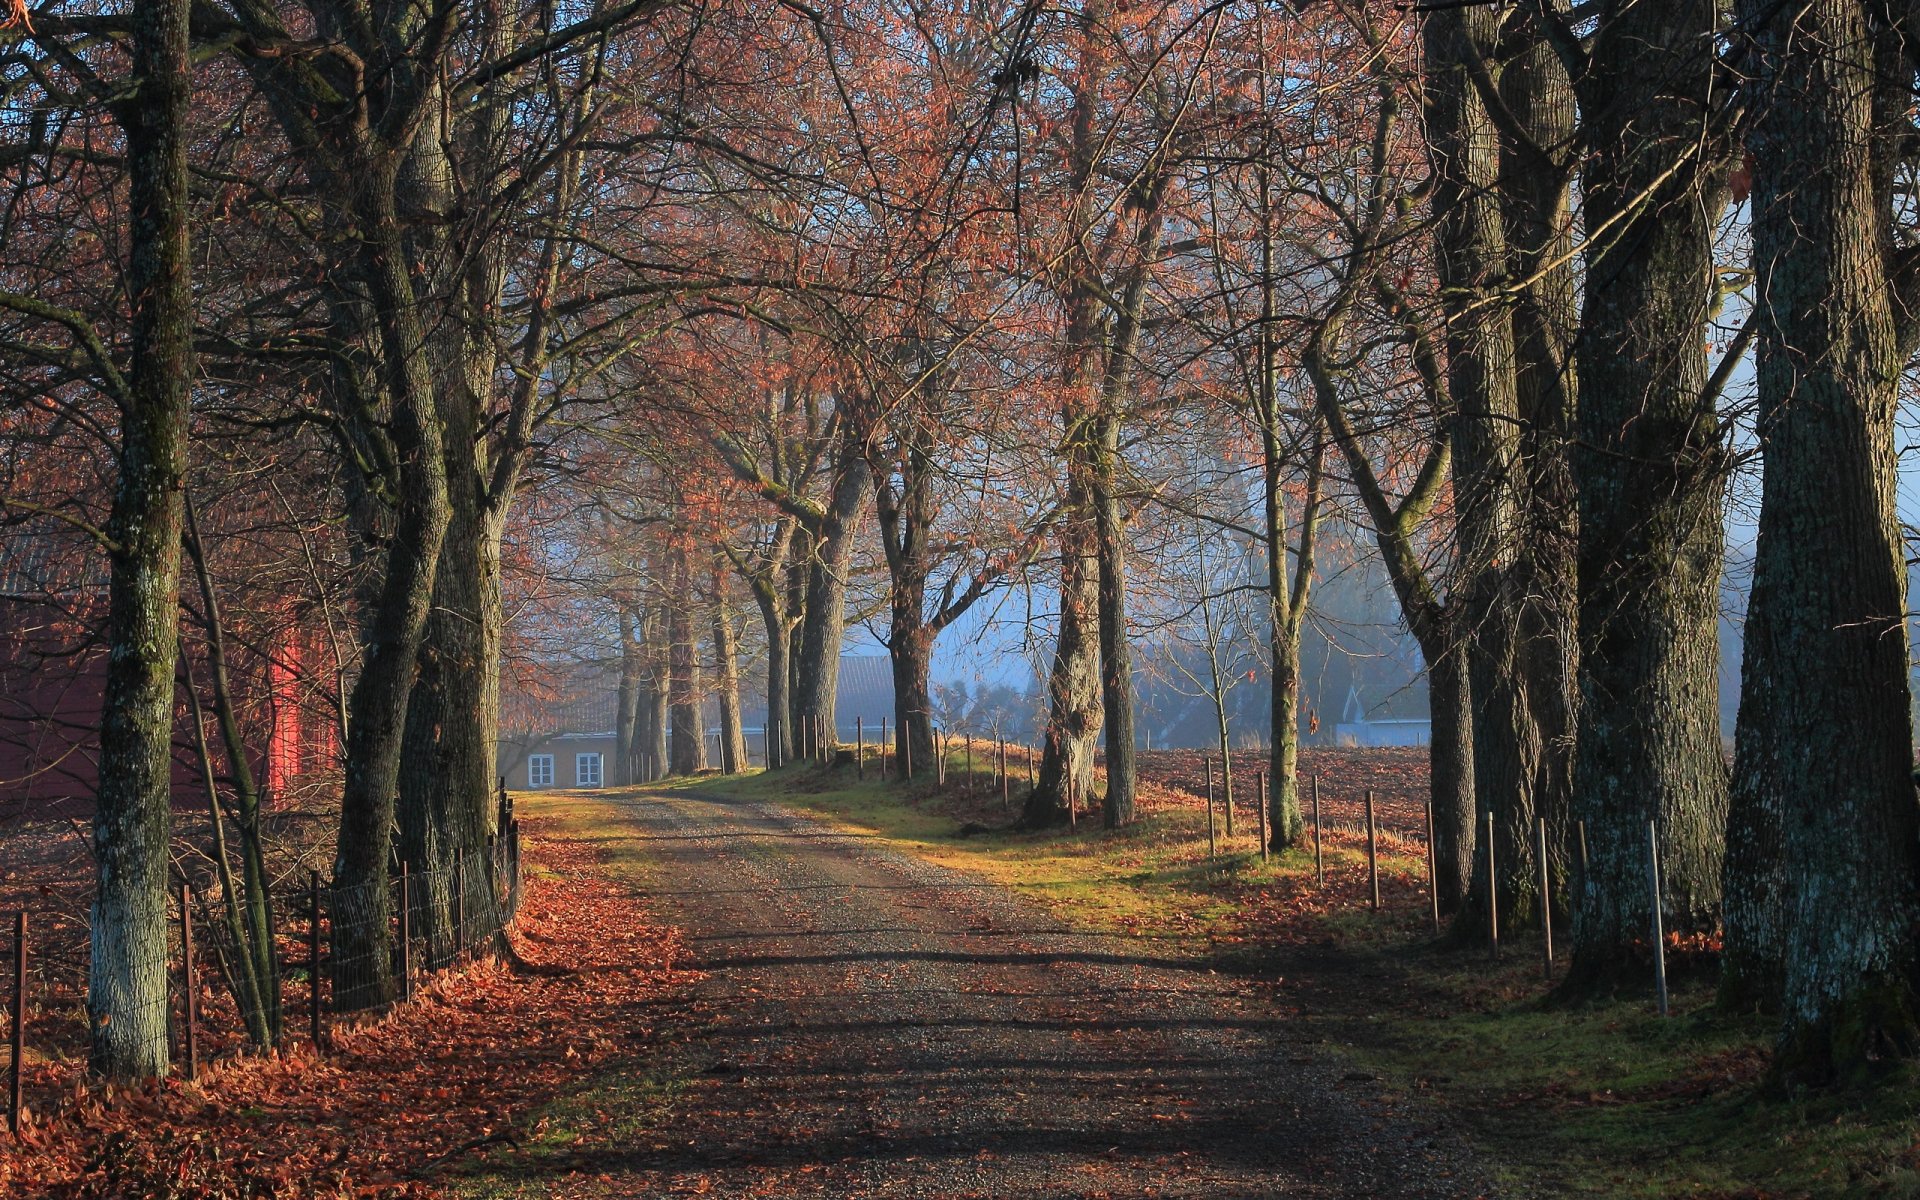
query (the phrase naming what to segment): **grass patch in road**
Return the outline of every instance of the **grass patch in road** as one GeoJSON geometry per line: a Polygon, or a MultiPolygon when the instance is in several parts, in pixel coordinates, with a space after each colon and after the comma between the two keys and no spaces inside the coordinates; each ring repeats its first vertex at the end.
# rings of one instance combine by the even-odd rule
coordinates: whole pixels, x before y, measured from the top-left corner
{"type": "Polygon", "coordinates": [[[646,1136],[666,1126],[675,1116],[676,1106],[688,1080],[675,1072],[617,1069],[598,1072],[571,1092],[552,1101],[540,1110],[512,1151],[491,1153],[461,1168],[461,1174],[449,1181],[455,1194],[476,1200],[529,1200],[556,1195],[557,1181],[566,1178],[586,1157],[635,1152],[646,1136]]]}
{"type": "Polygon", "coordinates": [[[1765,1198],[1871,1196],[1920,1198],[1920,1087],[1910,1075],[1867,1094],[1782,1100],[1761,1094],[1771,1021],[1716,1013],[1708,980],[1676,978],[1673,1018],[1657,1017],[1649,994],[1573,1008],[1546,1006],[1537,940],[1515,939],[1500,964],[1432,945],[1421,843],[1382,837],[1383,913],[1368,911],[1363,837],[1336,830],[1326,840],[1327,887],[1318,887],[1311,846],[1262,862],[1242,829],[1234,852],[1208,861],[1204,811],[1163,798],[1129,829],[1108,832],[1084,817],[1076,831],[962,833],[963,825],[1010,825],[997,796],[960,798],[808,767],[723,782],[692,780],[681,787],[773,800],[1027,894],[1079,929],[1156,938],[1241,969],[1289,974],[1319,1032],[1395,1093],[1428,1098],[1492,1156],[1490,1165],[1516,1193],[1552,1196],[1765,1198]]]}

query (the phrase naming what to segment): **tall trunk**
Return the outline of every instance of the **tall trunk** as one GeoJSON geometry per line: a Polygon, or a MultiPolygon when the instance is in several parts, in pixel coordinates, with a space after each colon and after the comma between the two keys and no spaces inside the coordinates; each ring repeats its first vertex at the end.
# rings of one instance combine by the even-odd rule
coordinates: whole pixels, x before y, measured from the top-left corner
{"type": "Polygon", "coordinates": [[[921,763],[933,763],[935,751],[930,693],[931,658],[938,633],[965,610],[980,593],[979,584],[929,617],[927,610],[927,583],[931,571],[929,543],[935,533],[936,513],[931,490],[932,478],[940,468],[933,460],[934,446],[917,419],[898,438],[896,461],[872,461],[876,514],[889,572],[889,631],[887,640],[894,691],[894,754],[921,763]]]}
{"type": "Polygon", "coordinates": [[[1271,733],[1268,769],[1269,845],[1276,851],[1294,846],[1305,832],[1297,779],[1301,685],[1300,650],[1313,573],[1325,444],[1316,439],[1308,469],[1307,492],[1301,512],[1297,559],[1291,573],[1286,563],[1289,552],[1284,495],[1284,461],[1278,429],[1279,411],[1271,371],[1267,371],[1262,409],[1262,438],[1265,488],[1264,507],[1271,671],[1270,694],[1271,733]]]}
{"type": "MultiPolygon", "coordinates": [[[[256,1044],[265,1048],[277,1042],[281,1028],[281,996],[279,967],[274,938],[270,890],[261,825],[262,797],[254,776],[230,683],[224,630],[217,596],[190,493],[185,497],[186,537],[184,544],[191,560],[200,594],[216,717],[233,784],[234,804],[241,842],[244,918],[233,940],[236,952],[243,957],[257,1011],[245,1015],[256,1044]]],[[[194,702],[196,730],[200,721],[197,695],[194,702]]],[[[216,793],[216,836],[221,833],[216,793]]],[[[228,873],[223,848],[219,868],[228,873]]],[[[231,878],[223,878],[223,889],[231,889],[231,878]]],[[[186,682],[191,690],[193,678],[189,669],[186,682]]]]}
{"type": "Polygon", "coordinates": [[[1109,411],[1096,422],[1096,459],[1090,487],[1095,531],[1101,692],[1104,712],[1107,780],[1102,809],[1105,827],[1112,829],[1134,821],[1137,777],[1134,716],[1134,695],[1126,601],[1126,571],[1124,506],[1117,494],[1119,416],[1109,411]]]}
{"type": "MultiPolygon", "coordinates": [[[[1430,798],[1436,834],[1434,852],[1438,901],[1443,915],[1457,915],[1463,908],[1471,881],[1478,823],[1475,805],[1472,697],[1453,606],[1441,600],[1414,539],[1438,501],[1451,456],[1444,424],[1434,429],[1413,486],[1397,505],[1387,497],[1340,399],[1335,373],[1322,344],[1337,333],[1337,316],[1324,323],[1303,349],[1302,361],[1333,444],[1341,453],[1375,530],[1376,543],[1403,614],[1427,664],[1432,739],[1430,746],[1430,798]]],[[[1425,386],[1434,399],[1443,401],[1446,388],[1431,342],[1416,338],[1416,357],[1425,386]]]]}
{"type": "MultiPolygon", "coordinates": [[[[1498,911],[1504,920],[1525,923],[1536,908],[1530,777],[1539,742],[1520,672],[1512,563],[1518,538],[1519,454],[1512,323],[1507,306],[1492,302],[1507,273],[1505,229],[1499,196],[1500,148],[1496,128],[1472,76],[1475,63],[1492,60],[1500,15],[1486,6],[1430,11],[1424,18],[1428,143],[1435,176],[1436,263],[1446,320],[1447,382],[1453,405],[1454,486],[1458,532],[1453,588],[1458,597],[1454,644],[1463,654],[1472,701],[1473,775],[1479,813],[1495,815],[1498,911]]],[[[1462,933],[1485,928],[1487,873],[1475,871],[1460,918],[1462,933]]]]}
{"type": "Polygon", "coordinates": [[[767,768],[772,769],[785,764],[791,756],[789,675],[789,625],[779,591],[771,586],[765,588],[755,587],[755,598],[761,613],[767,648],[766,687],[766,710],[763,738],[767,768]]]}
{"type": "Polygon", "coordinates": [[[1422,642],[1427,668],[1431,726],[1429,803],[1433,814],[1434,840],[1431,851],[1434,865],[1435,888],[1443,916],[1452,916],[1464,910],[1479,848],[1474,776],[1475,772],[1472,702],[1467,675],[1457,655],[1438,638],[1422,642]]]}
{"type": "Polygon", "coordinates": [[[118,477],[110,519],[109,646],[100,738],[99,781],[94,828],[97,887],[91,915],[88,993],[92,1070],[111,1079],[138,1080],[168,1071],[167,851],[184,485],[188,452],[193,315],[187,223],[186,117],[191,78],[187,52],[188,5],[182,0],[153,0],[134,9],[132,46],[135,92],[118,113],[127,134],[130,238],[127,284],[132,310],[132,367],[120,394],[118,477]]]}
{"type": "Polygon", "coordinates": [[[853,556],[854,535],[860,510],[868,490],[868,463],[850,447],[843,447],[828,502],[813,538],[797,668],[798,689],[793,699],[794,718],[808,720],[819,732],[823,750],[830,752],[837,744],[836,710],[839,662],[844,633],[847,584],[853,556]]]}
{"type": "MultiPolygon", "coordinates": [[[[403,742],[398,810],[402,857],[416,874],[414,926],[426,941],[429,965],[439,968],[452,959],[457,889],[465,886],[465,863],[484,848],[493,824],[499,703],[498,663],[503,616],[499,563],[500,524],[489,491],[494,466],[486,422],[492,403],[498,352],[487,324],[505,279],[496,248],[464,245],[456,173],[485,174],[487,163],[455,161],[454,150],[479,159],[494,141],[491,126],[500,120],[499,99],[491,92],[457,130],[434,85],[428,102],[435,115],[406,155],[397,198],[405,220],[410,260],[420,264],[438,312],[427,334],[447,481],[448,514],[403,742]]],[[[469,926],[490,916],[468,911],[469,926]]]]}
{"type": "Polygon", "coordinates": [[[1741,987],[1770,982],[1779,936],[1784,935],[1779,1068],[1789,1078],[1817,1081],[1863,1076],[1920,1047],[1920,956],[1912,935],[1920,910],[1920,816],[1914,803],[1904,554],[1897,514],[1896,414],[1902,361],[1890,288],[1892,175],[1884,169],[1885,138],[1907,123],[1905,79],[1897,42],[1869,26],[1867,6],[1845,0],[1815,0],[1789,9],[1743,0],[1741,15],[1759,53],[1749,87],[1758,119],[1752,131],[1758,414],[1764,481],[1745,653],[1735,792],[1736,820],[1777,838],[1784,886],[1778,905],[1767,892],[1771,872],[1728,870],[1743,902],[1728,905],[1729,934],[1744,954],[1728,963],[1741,987]]]}
{"type": "Polygon", "coordinates": [[[1587,148],[1581,181],[1590,238],[1578,357],[1581,392],[1573,467],[1579,507],[1579,682],[1583,718],[1575,768],[1576,815],[1586,822],[1589,868],[1576,904],[1569,990],[1582,993],[1642,979],[1651,913],[1647,885],[1649,821],[1658,827],[1667,929],[1683,933],[1710,931],[1717,923],[1728,791],[1719,731],[1717,627],[1723,534],[1721,505],[1725,459],[1712,404],[1702,402],[1708,377],[1703,335],[1718,283],[1712,260],[1714,229],[1725,199],[1714,113],[1716,6],[1711,0],[1622,7],[1596,40],[1597,58],[1579,82],[1587,148]]]}
{"type": "Polygon", "coordinates": [[[391,994],[391,907],[388,874],[405,718],[433,589],[437,560],[447,518],[447,491],[436,407],[419,312],[391,211],[392,180],[376,177],[366,183],[361,197],[367,240],[359,255],[378,327],[383,382],[393,401],[388,433],[396,452],[394,531],[358,679],[351,695],[345,778],[335,860],[333,949],[343,975],[335,993],[337,1007],[347,1011],[383,1004],[391,994]]]}
{"type": "Polygon", "coordinates": [[[661,779],[667,774],[669,757],[667,697],[671,682],[671,670],[663,653],[656,649],[649,657],[652,667],[643,686],[640,720],[640,755],[645,761],[646,777],[649,782],[661,779]]]}
{"type": "MultiPolygon", "coordinates": [[[[429,968],[441,969],[455,957],[456,892],[462,863],[485,845],[490,819],[498,718],[497,630],[490,631],[488,589],[497,592],[497,573],[490,588],[482,567],[484,533],[469,476],[469,471],[450,470],[451,518],[435,575],[432,608],[426,622],[415,681],[408,698],[396,807],[400,853],[414,877],[412,929],[425,943],[429,968]]],[[[464,405],[442,403],[449,442],[464,441],[475,433],[462,417],[464,405]]]]}
{"type": "Polygon", "coordinates": [[[889,640],[889,660],[894,692],[894,754],[897,760],[931,765],[935,752],[931,716],[930,676],[933,641],[931,630],[922,623],[904,632],[896,627],[889,640]]]}
{"type": "MultiPolygon", "coordinates": [[[[1094,750],[1102,719],[1098,645],[1098,571],[1087,530],[1081,522],[1069,519],[1060,532],[1062,574],[1059,630],[1049,678],[1048,716],[1036,787],[1025,805],[1023,824],[1038,828],[1067,820],[1069,795],[1083,802],[1089,795],[1094,776],[1094,750]]],[[[1070,495],[1079,487],[1070,473],[1068,512],[1080,512],[1082,500],[1070,495]]]]}
{"type": "Polygon", "coordinates": [[[1502,139],[1500,190],[1512,276],[1526,282],[1513,306],[1516,400],[1521,468],[1520,536],[1514,549],[1511,596],[1516,605],[1516,668],[1530,711],[1531,772],[1523,784],[1530,793],[1530,809],[1549,823],[1549,884],[1563,911],[1568,874],[1577,693],[1577,519],[1569,455],[1578,389],[1572,353],[1579,320],[1579,294],[1572,240],[1570,185],[1576,117],[1572,81],[1536,22],[1530,19],[1509,36],[1516,42],[1499,77],[1500,95],[1520,134],[1502,139]]]}
{"type": "Polygon", "coordinates": [[[638,614],[624,603],[618,610],[618,632],[620,647],[620,662],[615,715],[615,761],[608,769],[608,782],[619,787],[643,781],[633,767],[637,756],[637,720],[640,712],[642,679],[647,669],[638,631],[638,614]]]}
{"type": "Polygon", "coordinates": [[[694,774],[705,768],[706,762],[702,707],[703,691],[693,610],[694,596],[685,550],[677,549],[674,555],[668,622],[669,632],[670,676],[668,702],[670,707],[671,731],[670,757],[672,773],[678,775],[694,774]]]}
{"type": "Polygon", "coordinates": [[[714,578],[714,607],[712,627],[720,727],[719,736],[720,767],[727,774],[737,774],[747,767],[747,755],[740,710],[738,654],[734,632],[732,609],[727,596],[725,577],[716,570],[714,578]]]}

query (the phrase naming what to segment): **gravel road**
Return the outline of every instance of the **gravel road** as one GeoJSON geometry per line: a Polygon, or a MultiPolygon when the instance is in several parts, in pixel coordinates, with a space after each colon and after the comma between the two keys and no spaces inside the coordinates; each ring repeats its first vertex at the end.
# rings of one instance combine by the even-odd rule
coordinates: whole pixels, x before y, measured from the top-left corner
{"type": "Polygon", "coordinates": [[[773,804],[709,794],[666,793],[621,801],[608,839],[636,842],[648,862],[646,900],[659,917],[683,928],[694,966],[710,973],[669,1020],[666,1074],[684,1080],[660,1122],[579,1161],[590,1190],[623,1197],[684,1194],[864,1197],[1459,1197],[1491,1194],[1458,1138],[1424,1125],[1318,1046],[1287,1016],[1286,993],[1213,972],[1150,938],[1097,937],[1067,932],[1043,909],[991,884],[910,858],[873,839],[840,832],[773,804]]]}

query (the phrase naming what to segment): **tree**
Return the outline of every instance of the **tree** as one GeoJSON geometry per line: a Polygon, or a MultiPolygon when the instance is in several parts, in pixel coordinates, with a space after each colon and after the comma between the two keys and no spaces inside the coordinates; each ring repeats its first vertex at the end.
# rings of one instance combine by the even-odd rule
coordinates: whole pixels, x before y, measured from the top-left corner
{"type": "Polygon", "coordinates": [[[1712,0],[1621,7],[1580,40],[1559,11],[1538,0],[1530,7],[1574,82],[1579,110],[1585,219],[1584,292],[1577,348],[1580,396],[1572,467],[1578,502],[1579,679],[1582,719],[1575,771],[1576,816],[1585,822],[1589,867],[1578,890],[1568,990],[1603,990],[1638,967],[1650,927],[1647,875],[1649,821],[1658,829],[1667,928],[1683,932],[1710,930],[1717,923],[1727,790],[1719,733],[1717,627],[1723,536],[1720,504],[1727,461],[1713,404],[1719,381],[1709,374],[1704,332],[1719,291],[1713,256],[1715,225],[1727,200],[1728,135],[1714,52],[1722,12],[1712,0]]]}
{"type": "Polygon", "coordinates": [[[168,1073],[167,871],[175,675],[194,324],[188,236],[187,109],[191,88],[186,0],[150,0],[133,13],[130,88],[115,113],[126,134],[129,229],[127,291],[132,311],[130,362],[124,381],[110,376],[121,418],[117,482],[110,521],[109,646],[100,742],[99,787],[94,827],[97,886],[92,915],[88,1002],[92,1070],[113,1079],[136,1080],[168,1073]]]}
{"type": "Polygon", "coordinates": [[[1909,136],[1910,44],[1859,0],[1822,0],[1789,8],[1743,0],[1738,12],[1748,70],[1759,439],[1764,475],[1753,585],[1748,610],[1727,867],[1727,994],[1734,1000],[1777,1002],[1783,1017],[1777,1067],[1786,1078],[1817,1082],[1862,1076],[1920,1047],[1920,959],[1912,934],[1920,906],[1920,815],[1914,803],[1906,621],[1906,567],[1896,512],[1895,418],[1900,370],[1914,349],[1916,253],[1893,244],[1894,159],[1909,136]]]}

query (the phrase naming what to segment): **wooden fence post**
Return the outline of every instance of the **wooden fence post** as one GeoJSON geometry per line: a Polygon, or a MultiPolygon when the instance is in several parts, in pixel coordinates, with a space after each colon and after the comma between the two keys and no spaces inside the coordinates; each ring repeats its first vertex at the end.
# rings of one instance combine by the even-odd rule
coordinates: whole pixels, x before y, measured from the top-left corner
{"type": "Polygon", "coordinates": [[[1312,776],[1312,798],[1317,885],[1323,887],[1325,883],[1320,793],[1318,775],[1312,776]]]}
{"type": "MultiPolygon", "coordinates": [[[[1255,774],[1257,817],[1257,827],[1260,855],[1263,862],[1269,860],[1270,850],[1270,832],[1269,815],[1266,797],[1266,774],[1264,770],[1257,770],[1255,774]]],[[[1223,761],[1223,775],[1226,768],[1223,761]]]]}
{"type": "Polygon", "coordinates": [[[1215,797],[1210,758],[1203,756],[1203,763],[1205,767],[1205,778],[1204,791],[1207,814],[1209,857],[1214,857],[1216,852],[1215,831],[1215,797]]]}
{"type": "Polygon", "coordinates": [[[856,751],[857,779],[864,782],[865,758],[864,727],[863,717],[856,716],[856,751]]]}

